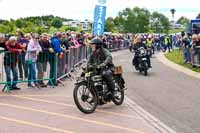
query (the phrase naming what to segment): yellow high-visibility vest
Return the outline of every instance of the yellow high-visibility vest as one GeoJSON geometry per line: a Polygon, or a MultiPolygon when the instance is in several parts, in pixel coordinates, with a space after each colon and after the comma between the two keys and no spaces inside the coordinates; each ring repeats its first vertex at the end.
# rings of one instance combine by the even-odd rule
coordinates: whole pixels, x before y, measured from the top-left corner
{"type": "Polygon", "coordinates": [[[152,40],[147,39],[147,45],[150,46],[153,44],[153,40],[151,39],[152,40]]]}
{"type": "Polygon", "coordinates": [[[171,43],[170,40],[169,36],[168,38],[167,36],[165,39],[165,44],[168,45],[171,43]],[[168,42],[168,40],[169,40],[169,41],[168,42]]]}

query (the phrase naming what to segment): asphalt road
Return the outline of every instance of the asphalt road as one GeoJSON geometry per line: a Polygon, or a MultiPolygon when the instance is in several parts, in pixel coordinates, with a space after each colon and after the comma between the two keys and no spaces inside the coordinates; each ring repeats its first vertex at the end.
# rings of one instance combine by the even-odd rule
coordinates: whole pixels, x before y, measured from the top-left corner
{"type": "Polygon", "coordinates": [[[179,133],[200,133],[200,99],[200,80],[189,76],[183,73],[177,71],[164,65],[155,58],[156,57],[152,58],[152,64],[153,68],[149,71],[149,75],[146,77],[138,72],[132,67],[131,62],[133,56],[128,50],[122,51],[118,53],[114,53],[115,64],[119,64],[123,66],[124,70],[124,76],[126,80],[128,88],[129,88],[127,92],[128,97],[134,101],[147,111],[159,119],[167,125],[179,133]]]}
{"type": "MultiPolygon", "coordinates": [[[[72,95],[73,87],[73,82],[68,79],[67,81],[63,82],[65,86],[61,86],[54,88],[45,88],[41,90],[35,89],[27,89],[26,84],[20,84],[23,90],[18,91],[14,91],[10,94],[4,94],[0,92],[0,133],[19,133],[26,132],[34,133],[80,133],[109,133],[113,132],[118,133],[131,133],[129,132],[138,133],[160,133],[157,129],[144,120],[144,118],[140,115],[126,102],[121,106],[116,106],[112,103],[99,107],[95,113],[88,115],[81,113],[74,104],[72,95]]],[[[115,64],[123,66],[125,79],[129,89],[126,92],[127,97],[132,100],[144,109],[170,127],[179,133],[200,133],[200,129],[199,125],[200,121],[200,114],[199,89],[200,84],[199,79],[196,79],[168,67],[164,65],[155,58],[152,59],[152,69],[147,77],[135,71],[131,64],[132,57],[133,55],[127,50],[116,52],[113,53],[115,64]]],[[[76,71],[73,75],[77,75],[76,71]]]]}
{"type": "MultiPolygon", "coordinates": [[[[74,85],[72,81],[69,79],[63,82],[64,86],[59,86],[54,88],[32,89],[27,89],[27,83],[18,84],[18,86],[22,88],[20,91],[12,91],[11,94],[7,94],[0,92],[0,133],[123,133],[159,133],[161,132],[151,125],[142,117],[128,103],[124,102],[124,104],[120,106],[117,106],[111,103],[98,107],[96,111],[92,114],[86,115],[79,111],[74,103],[73,98],[73,91],[74,85]]],[[[77,76],[79,72],[79,68],[71,75],[77,76]]]]}

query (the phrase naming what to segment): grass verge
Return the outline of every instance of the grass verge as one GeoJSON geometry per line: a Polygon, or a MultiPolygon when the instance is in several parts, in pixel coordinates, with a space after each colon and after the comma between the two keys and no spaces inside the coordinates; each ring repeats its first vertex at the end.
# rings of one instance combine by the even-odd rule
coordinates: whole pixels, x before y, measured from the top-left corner
{"type": "Polygon", "coordinates": [[[193,68],[191,64],[184,63],[182,51],[178,50],[175,50],[169,53],[165,54],[165,57],[171,61],[177,64],[185,67],[192,70],[192,71],[199,72],[200,74],[200,68],[193,68]]]}

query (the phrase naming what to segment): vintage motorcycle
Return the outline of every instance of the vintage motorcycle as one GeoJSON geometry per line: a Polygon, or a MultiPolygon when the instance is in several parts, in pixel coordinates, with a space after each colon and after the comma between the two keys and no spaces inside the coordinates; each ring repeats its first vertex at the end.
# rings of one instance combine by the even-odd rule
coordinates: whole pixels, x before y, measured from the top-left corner
{"type": "Polygon", "coordinates": [[[88,71],[87,72],[85,68],[83,68],[83,72],[79,78],[78,78],[76,84],[75,82],[75,87],[73,93],[74,102],[80,111],[87,114],[92,113],[94,112],[98,105],[103,105],[109,102],[113,101],[113,103],[117,105],[121,105],[123,103],[124,99],[124,85],[125,83],[122,77],[122,69],[120,65],[119,67],[115,67],[115,72],[113,76],[114,76],[115,87],[114,94],[109,89],[106,83],[100,74],[99,70],[95,67],[88,71]]]}

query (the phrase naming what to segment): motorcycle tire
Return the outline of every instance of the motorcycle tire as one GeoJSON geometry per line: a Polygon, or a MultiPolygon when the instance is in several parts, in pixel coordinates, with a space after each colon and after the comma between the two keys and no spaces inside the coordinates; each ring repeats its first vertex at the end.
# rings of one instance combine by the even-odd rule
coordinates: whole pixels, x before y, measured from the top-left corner
{"type": "MultiPolygon", "coordinates": [[[[77,85],[76,85],[74,89],[73,94],[74,101],[79,110],[84,113],[87,114],[93,113],[96,109],[98,104],[98,97],[96,91],[92,90],[94,91],[91,90],[91,91],[87,88],[89,90],[93,97],[91,101],[89,102],[88,103],[88,104],[92,104],[90,102],[93,102],[93,105],[91,109],[87,109],[82,106],[79,101],[78,96],[79,90],[82,85],[83,87],[83,84],[79,84],[77,85]]],[[[81,99],[82,101],[82,96],[81,99]]]]}
{"type": "Polygon", "coordinates": [[[147,76],[148,74],[148,72],[146,68],[144,71],[144,75],[147,76]]]}
{"type": "Polygon", "coordinates": [[[121,98],[117,97],[113,99],[112,100],[115,105],[119,105],[123,104],[124,100],[124,90],[122,85],[121,82],[116,83],[118,84],[118,88],[117,93],[120,93],[121,97],[119,97],[121,98]]]}

